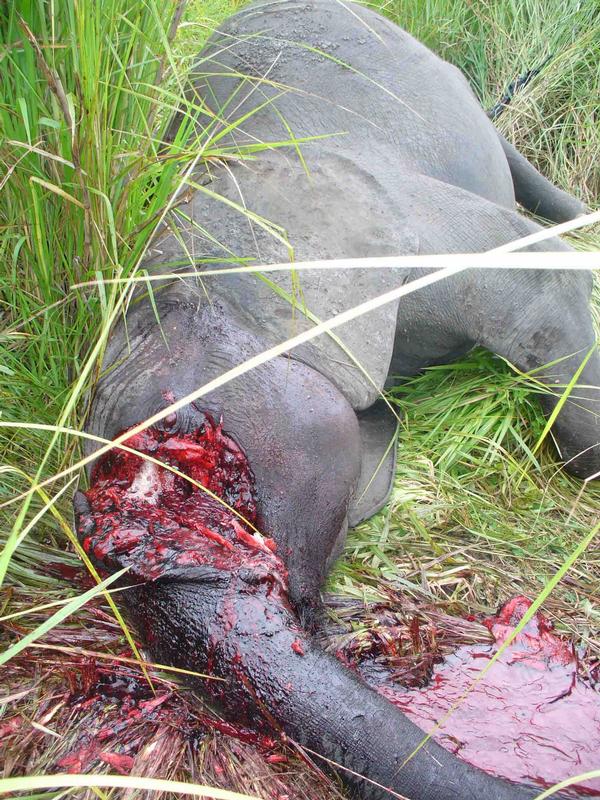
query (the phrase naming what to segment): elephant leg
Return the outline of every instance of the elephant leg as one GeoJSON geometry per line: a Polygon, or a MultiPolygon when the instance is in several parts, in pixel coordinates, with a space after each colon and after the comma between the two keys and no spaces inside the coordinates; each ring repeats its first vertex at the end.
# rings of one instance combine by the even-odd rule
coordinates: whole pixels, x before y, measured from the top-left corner
{"type": "Polygon", "coordinates": [[[357,414],[361,441],[361,470],[359,480],[349,510],[349,525],[352,527],[374,515],[385,505],[392,489],[396,463],[396,441],[398,429],[398,420],[385,401],[379,400],[369,408],[357,414]]]}
{"type": "Polygon", "coordinates": [[[566,470],[580,478],[600,477],[600,360],[589,310],[589,292],[592,277],[576,273],[539,272],[515,273],[513,285],[505,288],[501,297],[495,296],[495,304],[512,309],[502,321],[496,314],[483,323],[480,343],[506,359],[520,370],[530,373],[544,385],[540,400],[547,416],[553,413],[558,403],[562,404],[551,431],[561,458],[565,463],[566,470]]]}
{"type": "MultiPolygon", "coordinates": [[[[475,345],[481,345],[504,357],[522,371],[534,371],[546,390],[542,398],[546,413],[553,413],[563,390],[577,375],[576,384],[553,424],[552,434],[568,471],[584,479],[600,473],[600,357],[594,348],[595,338],[590,308],[592,276],[587,270],[513,269],[509,270],[486,268],[483,254],[481,268],[468,270],[402,298],[399,304],[392,372],[405,377],[430,364],[447,362],[459,352],[475,345]],[[588,352],[589,357],[579,375],[578,369],[588,352]]],[[[413,204],[411,221],[419,240],[421,252],[487,252],[541,231],[539,226],[516,212],[486,201],[459,188],[420,176],[418,200],[412,183],[405,188],[413,204]]],[[[570,248],[555,236],[528,246],[543,258],[544,252],[569,252],[570,248]]]]}
{"type": "Polygon", "coordinates": [[[550,431],[567,471],[580,478],[600,478],[600,359],[587,309],[559,309],[556,303],[549,300],[545,313],[533,311],[529,321],[508,338],[498,337],[497,333],[490,332],[482,342],[523,372],[529,372],[544,384],[540,399],[546,416],[552,414],[560,403],[561,407],[550,431]]]}
{"type": "Polygon", "coordinates": [[[586,212],[586,207],[582,202],[555,186],[549,181],[511,144],[500,134],[498,135],[510,168],[514,186],[516,199],[524,208],[533,213],[557,223],[568,221],[586,212]]]}

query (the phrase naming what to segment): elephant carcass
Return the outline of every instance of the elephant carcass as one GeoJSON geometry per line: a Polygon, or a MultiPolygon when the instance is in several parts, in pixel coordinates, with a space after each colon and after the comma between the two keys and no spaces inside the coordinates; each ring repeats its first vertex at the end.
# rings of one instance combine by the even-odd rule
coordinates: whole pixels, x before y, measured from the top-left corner
{"type": "MultiPolygon", "coordinates": [[[[442,363],[481,343],[525,369],[537,368],[549,386],[567,383],[594,342],[589,308],[590,276],[576,272],[473,270],[369,314],[226,383],[130,439],[129,446],[188,475],[195,484],[132,455],[115,452],[96,463],[89,492],[76,497],[77,526],[85,549],[105,571],[128,565],[127,580],[139,583],[122,598],[157,660],[225,679],[202,686],[231,715],[278,729],[340,766],[340,774],[362,798],[388,797],[388,788],[411,798],[532,798],[537,789],[502,782],[474,769],[431,742],[418,749],[423,733],[341,664],[323,653],[307,634],[328,567],[340,549],[348,525],[374,512],[385,500],[394,463],[388,447],[396,422],[377,399],[391,374],[410,375],[431,363],[442,363]]],[[[194,83],[200,125],[229,157],[192,178],[193,197],[173,210],[168,232],[156,243],[144,266],[154,273],[197,270],[195,277],[175,277],[156,288],[152,304],[140,293],[111,337],[88,425],[90,432],[110,439],[290,335],[416,277],[410,270],[293,271],[294,260],[487,250],[540,229],[515,211],[514,176],[503,145],[460,73],[373,11],[328,0],[298,3],[289,0],[250,7],[226,22],[204,50],[194,83]],[[290,272],[203,276],[205,266],[226,268],[238,259],[246,263],[290,262],[290,272]]],[[[556,439],[575,472],[587,475],[598,465],[598,359],[596,353],[586,363],[576,401],[566,403],[557,420],[556,439]]],[[[539,194],[549,193],[556,218],[581,209],[537,174],[539,194]]],[[[554,240],[535,246],[538,251],[568,247],[554,240]]]]}

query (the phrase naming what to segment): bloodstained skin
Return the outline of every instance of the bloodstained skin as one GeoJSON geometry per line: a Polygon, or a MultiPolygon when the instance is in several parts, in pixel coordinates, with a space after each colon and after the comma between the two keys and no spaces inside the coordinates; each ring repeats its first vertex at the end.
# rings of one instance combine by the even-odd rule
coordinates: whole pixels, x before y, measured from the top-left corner
{"type": "MultiPolygon", "coordinates": [[[[287,599],[287,570],[277,554],[275,542],[253,529],[257,519],[253,475],[246,457],[235,441],[207,415],[204,424],[188,434],[176,435],[153,427],[124,441],[126,446],[172,467],[196,482],[200,487],[166,469],[127,451],[115,450],[98,460],[93,470],[90,489],[85,493],[90,509],[78,516],[78,534],[84,548],[102,571],[113,572],[123,567],[130,567],[124,578],[127,584],[138,583],[141,589],[127,592],[123,598],[144,641],[167,663],[179,663],[183,647],[189,647],[188,630],[177,631],[178,619],[159,621],[151,606],[165,590],[172,597],[185,595],[187,605],[194,604],[193,616],[201,643],[193,649],[194,672],[229,675],[238,689],[234,690],[227,682],[203,681],[203,689],[212,699],[235,709],[235,719],[272,732],[273,723],[256,710],[263,706],[255,690],[247,682],[242,665],[246,657],[237,646],[227,657],[221,651],[228,634],[239,626],[249,625],[248,636],[274,636],[276,631],[290,636],[289,651],[299,652],[292,644],[303,632],[287,599]],[[202,490],[207,487],[217,498],[202,490]]],[[[270,666],[264,661],[265,675],[270,666]]]]}

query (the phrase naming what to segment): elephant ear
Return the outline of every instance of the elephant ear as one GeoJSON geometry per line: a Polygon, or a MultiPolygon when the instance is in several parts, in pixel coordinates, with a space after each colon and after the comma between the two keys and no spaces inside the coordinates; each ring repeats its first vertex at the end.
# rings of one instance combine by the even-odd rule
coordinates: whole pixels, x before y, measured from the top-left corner
{"type": "Polygon", "coordinates": [[[398,428],[398,419],[383,400],[379,400],[367,410],[357,413],[360,431],[362,453],[361,472],[357,488],[348,513],[349,525],[353,527],[377,513],[386,503],[393,486],[396,462],[396,448],[398,428]]]}

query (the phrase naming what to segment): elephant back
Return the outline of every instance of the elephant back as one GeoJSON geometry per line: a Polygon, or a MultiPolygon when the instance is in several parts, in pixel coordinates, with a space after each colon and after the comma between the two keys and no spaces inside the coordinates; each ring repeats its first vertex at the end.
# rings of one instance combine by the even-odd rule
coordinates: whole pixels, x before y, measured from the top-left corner
{"type": "MultiPolygon", "coordinates": [[[[293,152],[274,151],[261,154],[255,161],[213,170],[209,184],[198,180],[196,190],[189,202],[176,208],[166,235],[159,240],[143,266],[151,272],[196,274],[192,277],[176,278],[157,295],[158,307],[180,303],[225,307],[233,322],[265,350],[364,302],[404,283],[407,271],[376,268],[311,270],[295,269],[295,263],[310,260],[385,256],[416,253],[418,243],[403,212],[373,175],[340,156],[329,155],[313,165],[309,173],[293,152]],[[282,271],[230,274],[228,268],[284,264],[282,271]],[[220,274],[209,276],[204,273],[218,269],[220,274]]],[[[386,380],[392,355],[398,303],[392,302],[342,325],[331,334],[325,334],[290,351],[290,356],[307,364],[328,378],[357,411],[368,407],[377,399],[386,380]]],[[[155,314],[149,303],[145,313],[155,314]]]]}

